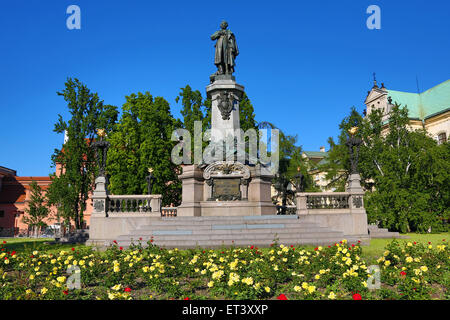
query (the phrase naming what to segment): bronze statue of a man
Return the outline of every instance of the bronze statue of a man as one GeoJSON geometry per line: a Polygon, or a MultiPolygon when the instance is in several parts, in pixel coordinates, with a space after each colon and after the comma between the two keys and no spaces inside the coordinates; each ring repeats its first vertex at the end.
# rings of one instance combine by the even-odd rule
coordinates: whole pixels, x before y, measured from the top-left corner
{"type": "Polygon", "coordinates": [[[231,31],[227,29],[228,24],[225,20],[221,24],[221,30],[217,31],[211,36],[211,40],[217,40],[215,47],[215,58],[214,62],[218,69],[215,75],[225,74],[229,74],[231,75],[234,71],[235,62],[235,58],[239,53],[236,42],[235,35],[231,31]]]}

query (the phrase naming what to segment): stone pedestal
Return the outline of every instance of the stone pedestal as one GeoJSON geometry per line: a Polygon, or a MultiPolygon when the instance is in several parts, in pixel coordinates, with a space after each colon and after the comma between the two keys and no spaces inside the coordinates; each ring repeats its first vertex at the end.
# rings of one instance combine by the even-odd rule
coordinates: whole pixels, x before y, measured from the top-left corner
{"type": "Polygon", "coordinates": [[[235,137],[236,130],[240,130],[239,103],[244,92],[244,87],[236,83],[234,79],[230,75],[230,77],[223,76],[221,79],[217,79],[211,84],[207,86],[206,90],[208,98],[210,98],[212,102],[211,109],[212,107],[211,122],[211,141],[216,142],[223,141],[230,136],[235,137]]]}
{"type": "Polygon", "coordinates": [[[95,179],[95,188],[92,195],[93,207],[93,211],[92,216],[99,216],[103,217],[107,216],[107,204],[108,206],[107,199],[109,194],[107,188],[106,183],[106,179],[104,176],[100,176],[95,179]]]}
{"type": "Polygon", "coordinates": [[[183,166],[183,173],[178,177],[182,182],[182,202],[177,211],[177,216],[247,216],[270,215],[276,214],[276,208],[271,199],[270,187],[273,176],[261,169],[261,165],[257,165],[252,167],[237,163],[223,161],[219,161],[205,168],[201,169],[196,165],[187,165],[183,166]],[[241,179],[240,190],[240,199],[225,201],[227,200],[212,199],[213,179],[228,179],[241,179]],[[223,174],[217,169],[227,164],[235,166],[234,171],[227,174],[223,174]]]}

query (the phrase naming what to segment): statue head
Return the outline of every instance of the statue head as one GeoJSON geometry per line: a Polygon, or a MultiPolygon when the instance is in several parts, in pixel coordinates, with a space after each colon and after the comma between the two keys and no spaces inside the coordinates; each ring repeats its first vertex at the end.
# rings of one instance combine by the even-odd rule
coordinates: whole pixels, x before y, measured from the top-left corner
{"type": "Polygon", "coordinates": [[[228,24],[225,20],[223,21],[222,21],[220,26],[221,28],[221,29],[225,30],[228,26],[228,24]]]}

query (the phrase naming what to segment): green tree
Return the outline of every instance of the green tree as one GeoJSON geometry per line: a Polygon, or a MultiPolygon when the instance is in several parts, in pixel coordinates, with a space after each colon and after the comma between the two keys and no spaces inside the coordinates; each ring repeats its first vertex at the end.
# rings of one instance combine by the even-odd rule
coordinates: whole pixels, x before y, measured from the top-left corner
{"type": "MultiPolygon", "coordinates": [[[[327,188],[333,188],[337,191],[344,191],[350,168],[350,161],[348,148],[345,144],[348,137],[348,130],[352,127],[356,126],[360,127],[363,119],[361,115],[356,111],[355,107],[352,107],[348,116],[342,120],[339,126],[340,132],[337,143],[336,143],[332,137],[328,138],[329,147],[330,146],[326,160],[323,164],[316,167],[318,171],[326,173],[325,177],[328,182],[327,188]]],[[[357,136],[361,137],[361,131],[357,131],[357,136]]]]}
{"type": "Polygon", "coordinates": [[[38,235],[38,231],[47,225],[43,220],[48,217],[49,213],[49,209],[47,205],[47,199],[43,192],[42,188],[38,184],[35,180],[30,185],[30,200],[28,206],[25,210],[26,215],[24,215],[22,219],[24,223],[28,225],[33,231],[34,236],[37,237],[38,235]]]}
{"type": "Polygon", "coordinates": [[[302,158],[302,147],[296,145],[298,137],[296,136],[287,135],[273,124],[269,122],[262,122],[258,124],[258,129],[279,129],[279,146],[278,150],[279,156],[279,170],[272,182],[275,189],[276,193],[272,200],[276,203],[281,200],[281,214],[286,214],[286,205],[295,203],[295,187],[296,183],[295,178],[299,168],[304,177],[304,185],[305,191],[316,191],[312,178],[308,173],[308,166],[302,158]]]}
{"type": "Polygon", "coordinates": [[[126,102],[123,106],[122,116],[114,131],[109,135],[108,140],[111,144],[108,154],[107,165],[107,171],[110,176],[110,191],[114,194],[147,194],[146,176],[148,175],[148,168],[153,168],[153,174],[156,180],[153,186],[153,193],[162,195],[163,205],[168,205],[172,203],[176,205],[180,202],[181,184],[177,177],[180,171],[179,167],[171,162],[171,151],[175,144],[171,139],[172,132],[175,128],[177,122],[172,116],[168,102],[161,97],[154,98],[148,91],[144,94],[140,93],[126,96],[126,102]]]}
{"type": "Polygon", "coordinates": [[[250,129],[254,129],[257,130],[258,128],[257,123],[255,119],[254,109],[252,104],[246,93],[244,93],[242,98],[239,104],[240,114],[240,126],[241,128],[244,132],[250,129]]]}
{"type": "Polygon", "coordinates": [[[67,103],[71,119],[65,122],[60,114],[53,130],[58,133],[67,132],[68,139],[62,149],[55,149],[52,160],[54,166],[61,165],[61,170],[56,174],[51,175],[52,183],[48,190],[50,202],[58,208],[58,212],[67,223],[73,221],[76,229],[81,229],[83,225],[83,216],[90,193],[93,189],[95,176],[98,169],[95,160],[95,153],[91,145],[94,141],[96,130],[102,127],[108,129],[112,128],[117,118],[117,110],[112,106],[105,106],[96,93],[92,93],[87,87],[77,79],[69,78],[65,84],[65,89],[57,94],[63,97],[67,103]]]}
{"type": "Polygon", "coordinates": [[[408,108],[395,104],[390,112],[388,121],[383,120],[383,115],[380,110],[376,110],[364,118],[353,108],[348,116],[340,123],[341,133],[337,144],[330,138],[330,151],[327,163],[321,166],[321,170],[327,172],[327,177],[333,184],[338,185],[340,190],[344,189],[350,167],[349,162],[348,149],[345,144],[348,129],[353,126],[359,126],[358,135],[362,140],[358,169],[361,175],[363,187],[367,190],[366,197],[366,208],[370,224],[376,222],[383,227],[402,232],[412,231],[425,232],[431,228],[438,231],[443,229],[442,221],[448,220],[449,187],[450,183],[449,173],[450,165],[448,161],[450,155],[448,143],[440,146],[423,129],[413,130],[409,127],[408,108]]]}

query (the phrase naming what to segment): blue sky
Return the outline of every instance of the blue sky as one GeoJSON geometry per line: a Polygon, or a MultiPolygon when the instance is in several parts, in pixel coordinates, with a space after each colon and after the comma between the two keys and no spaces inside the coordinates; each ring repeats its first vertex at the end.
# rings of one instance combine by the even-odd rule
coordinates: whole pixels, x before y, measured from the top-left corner
{"type": "Polygon", "coordinates": [[[67,77],[77,77],[106,102],[121,107],[127,95],[141,91],[166,98],[171,105],[173,114],[178,118],[181,106],[174,101],[181,88],[187,84],[203,93],[215,68],[213,62],[214,48],[210,36],[225,18],[235,34],[240,52],[238,57],[235,75],[238,82],[243,85],[254,106],[257,121],[271,121],[289,134],[298,134],[298,143],[306,150],[319,150],[329,136],[337,136],[339,123],[353,105],[361,112],[364,108],[363,102],[372,85],[372,73],[376,72],[378,81],[395,90],[417,92],[416,75],[421,92],[450,78],[450,20],[448,16],[450,1],[375,1],[353,0],[331,1],[268,1],[236,0],[218,1],[66,0],[15,0],[2,3],[0,14],[0,165],[14,169],[22,176],[42,176],[52,172],[50,157],[54,149],[61,147],[63,136],[52,131],[59,112],[67,119],[67,107],[62,97],[57,96],[56,92],[62,90],[67,77]],[[66,26],[66,9],[73,3],[81,8],[81,30],[68,30],[66,26]],[[370,30],[366,27],[367,7],[373,3],[381,8],[381,30],[370,30]]]}

